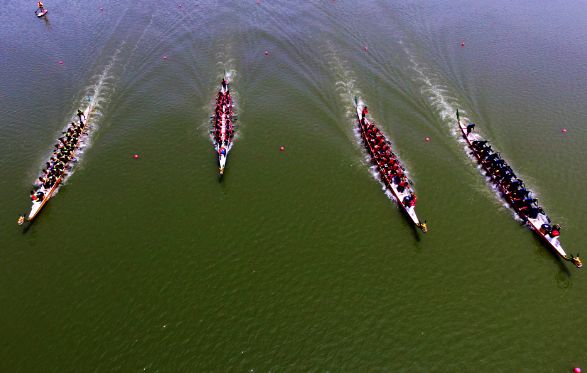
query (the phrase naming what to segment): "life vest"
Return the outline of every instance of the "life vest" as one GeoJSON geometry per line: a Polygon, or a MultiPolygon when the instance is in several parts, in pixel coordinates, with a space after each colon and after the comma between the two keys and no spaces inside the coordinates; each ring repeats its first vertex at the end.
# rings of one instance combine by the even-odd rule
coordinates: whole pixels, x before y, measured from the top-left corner
{"type": "Polygon", "coordinates": [[[222,155],[226,155],[226,150],[223,146],[221,149],[220,147],[219,154],[222,155]]]}

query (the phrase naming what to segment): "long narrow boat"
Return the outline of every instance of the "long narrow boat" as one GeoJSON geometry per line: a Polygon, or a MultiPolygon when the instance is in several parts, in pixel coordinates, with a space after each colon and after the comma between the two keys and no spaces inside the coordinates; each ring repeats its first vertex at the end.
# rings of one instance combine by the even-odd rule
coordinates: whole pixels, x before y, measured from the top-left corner
{"type": "Polygon", "coordinates": [[[421,222],[416,214],[415,207],[416,197],[412,188],[412,183],[404,173],[405,169],[398,157],[391,151],[390,142],[379,128],[368,120],[366,106],[359,102],[357,97],[355,97],[355,103],[358,126],[358,130],[364,145],[378,173],[381,180],[385,186],[391,193],[404,213],[409,217],[412,223],[425,233],[428,231],[426,222],[421,222]]]}
{"type": "Polygon", "coordinates": [[[234,134],[234,124],[233,101],[230,92],[229,82],[226,73],[220,85],[220,89],[216,98],[215,110],[211,120],[212,124],[212,139],[216,153],[218,157],[219,173],[222,176],[225,170],[228,154],[232,147],[234,134]]]}
{"type": "Polygon", "coordinates": [[[559,236],[552,236],[544,227],[550,227],[551,220],[541,208],[539,213],[532,217],[518,207],[508,191],[504,186],[492,173],[487,162],[484,162],[478,149],[474,146],[474,142],[486,142],[486,140],[476,132],[467,129],[467,125],[463,123],[457,109],[457,124],[460,130],[462,136],[473,155],[484,170],[486,175],[499,192],[504,201],[509,205],[519,218],[523,220],[531,230],[537,234],[545,244],[549,246],[555,253],[563,259],[571,262],[578,268],[582,267],[581,259],[577,256],[569,255],[565,252],[559,240],[559,236]]]}
{"type": "MultiPolygon", "coordinates": [[[[89,97],[87,107],[83,110],[83,115],[85,119],[85,124],[73,151],[71,159],[65,166],[63,171],[59,176],[51,188],[45,189],[42,185],[39,190],[45,195],[42,201],[33,201],[31,209],[27,219],[30,222],[39,214],[41,210],[53,196],[67,175],[67,171],[72,167],[75,160],[84,136],[86,135],[89,127],[88,122],[94,107],[94,102],[91,97],[89,97]]],[[[23,219],[19,219],[19,224],[23,223],[23,219]]]]}

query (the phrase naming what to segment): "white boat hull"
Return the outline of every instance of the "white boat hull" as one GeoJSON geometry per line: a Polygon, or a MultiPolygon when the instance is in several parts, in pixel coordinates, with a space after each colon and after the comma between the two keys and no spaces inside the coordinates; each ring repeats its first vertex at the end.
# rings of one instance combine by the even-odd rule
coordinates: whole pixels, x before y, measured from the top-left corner
{"type": "MultiPolygon", "coordinates": [[[[414,191],[410,188],[405,188],[403,192],[399,191],[393,181],[386,178],[382,182],[391,193],[399,206],[406,213],[413,223],[415,225],[419,227],[422,225],[418,217],[414,206],[405,206],[403,202],[404,198],[409,196],[414,191]]],[[[374,158],[374,153],[365,136],[362,130],[363,129],[359,129],[362,139],[364,143],[369,149],[370,157],[374,158]]],[[[357,103],[356,110],[357,118],[360,126],[363,105],[357,103]]],[[[365,117],[365,122],[369,123],[368,119],[365,117]]],[[[379,177],[383,179],[383,178],[378,171],[379,177]]]]}
{"type": "MultiPolygon", "coordinates": [[[[57,180],[53,186],[49,190],[42,187],[38,190],[44,193],[45,197],[41,202],[36,201],[32,203],[32,207],[27,219],[30,223],[38,214],[45,205],[54,195],[63,181],[64,174],[62,174],[57,180]]],[[[89,126],[87,122],[94,107],[93,100],[90,100],[90,102],[83,112],[83,118],[84,118],[82,123],[87,123],[80,135],[78,142],[80,141],[87,131],[89,126]]],[[[80,142],[79,142],[73,152],[71,159],[72,159],[64,169],[64,173],[67,172],[67,168],[75,158],[80,146],[80,142]]]]}
{"type": "MultiPolygon", "coordinates": [[[[543,224],[550,224],[546,215],[540,213],[535,220],[526,216],[521,216],[521,218],[527,221],[527,225],[538,235],[560,256],[565,260],[569,260],[569,257],[560,244],[558,237],[553,237],[543,234],[540,228],[541,228],[543,224]]],[[[459,119],[458,124],[463,137],[467,143],[468,147],[473,151],[472,145],[473,141],[478,141],[485,140],[475,132],[467,134],[467,130],[466,126],[459,119]]],[[[481,161],[475,152],[473,152],[475,157],[479,162],[481,161]]],[[[513,211],[519,216],[519,215],[512,206],[513,211]]],[[[507,203],[508,201],[503,198],[507,203]]]]}

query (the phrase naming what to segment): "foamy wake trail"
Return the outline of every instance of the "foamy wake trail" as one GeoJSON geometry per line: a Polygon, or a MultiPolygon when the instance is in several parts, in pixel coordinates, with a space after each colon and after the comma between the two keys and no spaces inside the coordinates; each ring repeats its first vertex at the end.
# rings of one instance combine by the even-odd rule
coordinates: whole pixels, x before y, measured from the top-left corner
{"type": "Polygon", "coordinates": [[[491,189],[492,194],[497,198],[496,201],[501,206],[510,210],[515,220],[522,221],[519,217],[503,198],[499,190],[494,184],[483,168],[478,164],[476,159],[469,149],[456,124],[456,111],[458,107],[460,118],[465,122],[470,122],[465,112],[458,103],[457,99],[449,94],[449,89],[438,81],[442,80],[433,72],[418,63],[414,55],[407,49],[405,50],[412,64],[412,69],[416,74],[416,81],[422,84],[421,92],[428,100],[432,107],[437,113],[442,121],[449,126],[450,132],[453,136],[457,137],[457,141],[462,144],[463,151],[467,156],[475,165],[480,174],[486,179],[486,183],[491,189]]]}
{"type": "Polygon", "coordinates": [[[346,62],[340,59],[340,58],[334,50],[333,46],[329,44],[327,55],[329,66],[336,76],[336,89],[341,99],[345,106],[346,115],[354,120],[354,96],[362,96],[356,85],[356,79],[352,71],[345,67],[346,62]]]}
{"type": "MultiPolygon", "coordinates": [[[[366,105],[362,98],[361,91],[357,88],[355,75],[351,70],[345,67],[347,63],[340,59],[331,44],[327,54],[329,67],[336,75],[336,89],[344,105],[345,110],[345,114],[348,119],[353,137],[356,144],[360,146],[363,154],[362,166],[367,166],[374,179],[381,185],[381,189],[391,201],[398,202],[395,198],[392,193],[381,178],[376,166],[372,165],[370,157],[363,147],[363,140],[357,124],[355,102],[357,96],[359,105],[366,105]]],[[[380,128],[380,129],[387,139],[391,138],[380,128]]],[[[406,174],[409,179],[409,174],[406,170],[406,174]]]]}
{"type": "Polygon", "coordinates": [[[458,132],[455,125],[456,121],[456,111],[458,107],[461,118],[467,120],[465,111],[460,108],[457,98],[451,96],[447,87],[440,82],[441,78],[432,71],[419,63],[414,55],[409,49],[405,48],[405,51],[412,65],[411,68],[416,74],[415,80],[421,84],[421,93],[429,102],[442,120],[449,126],[452,135],[458,136],[458,132]]]}
{"type": "Polygon", "coordinates": [[[92,79],[95,83],[90,85],[85,88],[84,96],[79,101],[78,107],[72,110],[72,115],[68,123],[64,126],[63,131],[66,131],[70,123],[78,120],[75,112],[78,108],[83,111],[90,108],[87,120],[87,124],[88,128],[80,138],[79,145],[73,162],[70,169],[64,178],[62,184],[66,183],[76,170],[78,165],[83,158],[85,151],[91,147],[94,133],[98,130],[100,121],[103,115],[104,111],[111,99],[114,89],[115,77],[111,72],[117,61],[117,57],[121,50],[118,49],[100,74],[95,75],[92,79]]]}

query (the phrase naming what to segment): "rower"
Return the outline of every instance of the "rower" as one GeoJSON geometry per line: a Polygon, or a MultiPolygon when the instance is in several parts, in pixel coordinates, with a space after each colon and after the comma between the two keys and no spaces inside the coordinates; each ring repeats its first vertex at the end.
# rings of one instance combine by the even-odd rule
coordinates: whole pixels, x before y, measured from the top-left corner
{"type": "Polygon", "coordinates": [[[467,132],[467,135],[470,134],[475,127],[475,124],[473,123],[469,123],[471,124],[468,124],[466,128],[467,132]]]}
{"type": "Polygon", "coordinates": [[[486,159],[485,158],[493,153],[491,146],[487,145],[489,146],[485,146],[478,150],[479,154],[479,155],[482,159],[486,159]]]}
{"type": "Polygon", "coordinates": [[[41,12],[43,12],[44,8],[44,6],[42,2],[40,1],[39,0],[37,4],[38,6],[38,10],[41,12]]]}
{"type": "Polygon", "coordinates": [[[368,113],[368,109],[367,106],[364,106],[362,110],[361,115],[362,119],[364,119],[368,113]]]}
{"type": "Polygon", "coordinates": [[[531,219],[537,219],[540,212],[540,208],[532,207],[530,207],[527,214],[531,219]]]}
{"type": "Polygon", "coordinates": [[[225,79],[223,77],[222,81],[222,85],[223,89],[227,90],[225,89],[227,89],[227,83],[225,79]]]}
{"type": "Polygon", "coordinates": [[[398,190],[398,192],[403,193],[408,186],[408,183],[404,180],[400,182],[397,188],[398,190]]]}
{"type": "Polygon", "coordinates": [[[522,180],[521,179],[517,179],[513,181],[512,181],[509,186],[508,189],[511,191],[509,192],[514,192],[520,188],[524,188],[524,184],[522,180]]]}
{"type": "Polygon", "coordinates": [[[555,224],[550,232],[550,236],[554,238],[559,236],[560,234],[561,226],[559,224],[555,224]]]}
{"type": "Polygon", "coordinates": [[[411,195],[407,195],[409,196],[404,197],[403,201],[402,201],[404,206],[406,206],[406,207],[410,205],[411,199],[411,195]]]}
{"type": "Polygon", "coordinates": [[[499,153],[494,153],[490,155],[486,158],[486,161],[494,163],[492,162],[496,161],[500,157],[499,153]]]}
{"type": "Polygon", "coordinates": [[[473,147],[479,149],[483,147],[488,141],[486,140],[476,140],[472,142],[473,147]]]}
{"type": "Polygon", "coordinates": [[[416,203],[416,195],[413,193],[409,193],[411,194],[405,197],[404,196],[403,202],[404,206],[409,207],[414,207],[416,203]]]}
{"type": "Polygon", "coordinates": [[[529,195],[530,191],[523,187],[520,187],[512,192],[512,194],[515,198],[520,199],[527,198],[529,195]]]}
{"type": "Polygon", "coordinates": [[[78,118],[79,116],[80,123],[82,126],[85,125],[84,120],[85,122],[85,117],[84,113],[80,110],[78,108],[77,113],[78,118]],[[82,119],[83,116],[83,121],[82,119]]]}
{"type": "Polygon", "coordinates": [[[502,177],[502,184],[508,186],[511,181],[514,176],[513,176],[511,172],[506,169],[503,174],[502,177]]]}

